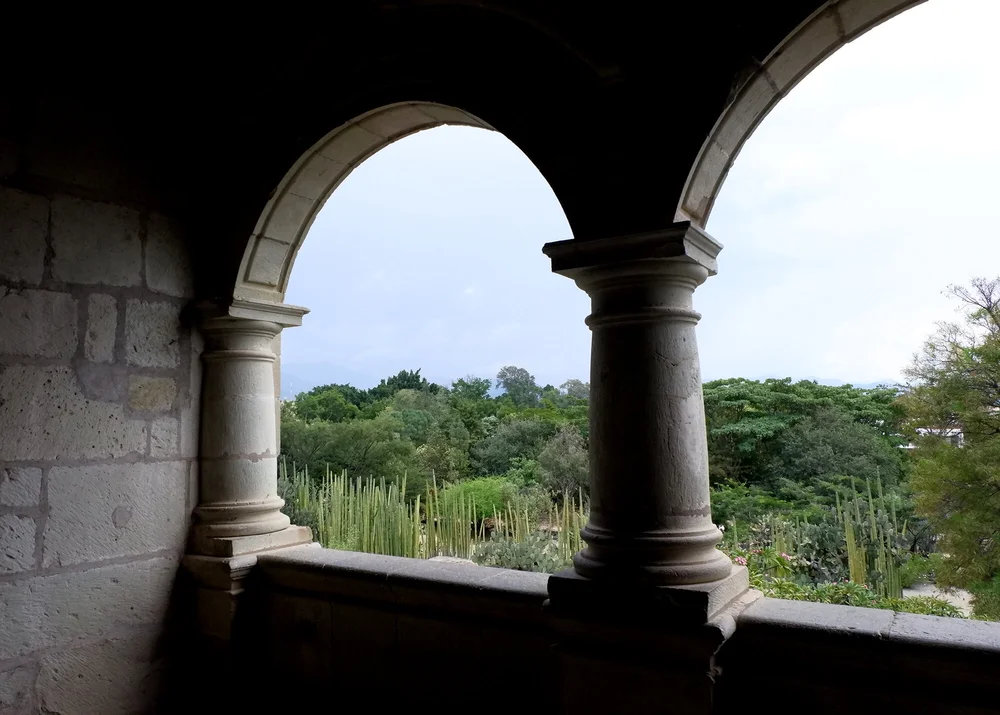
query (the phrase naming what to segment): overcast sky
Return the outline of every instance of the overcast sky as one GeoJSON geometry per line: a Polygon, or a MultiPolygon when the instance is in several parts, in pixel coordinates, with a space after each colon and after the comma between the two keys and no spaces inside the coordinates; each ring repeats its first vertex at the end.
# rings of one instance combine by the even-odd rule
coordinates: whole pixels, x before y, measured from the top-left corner
{"type": "MultiPolygon", "coordinates": [[[[703,314],[699,337],[704,378],[785,376],[860,383],[894,381],[936,321],[956,315],[941,290],[979,275],[1000,275],[998,147],[1000,60],[995,34],[1000,24],[999,0],[930,0],[868,33],[827,60],[781,102],[748,141],[728,176],[707,228],[724,245],[719,274],[698,290],[695,304],[703,314]]],[[[445,127],[417,134],[384,149],[360,166],[334,193],[312,227],[294,267],[287,302],[311,308],[303,326],[283,333],[283,392],[287,395],[327,382],[350,382],[364,388],[399,370],[420,368],[427,378],[445,384],[468,373],[492,378],[503,364],[526,367],[544,385],[589,375],[588,299],[570,280],[552,274],[540,248],[546,242],[571,237],[569,226],[551,189],[529,160],[503,136],[477,128],[445,127]]]]}

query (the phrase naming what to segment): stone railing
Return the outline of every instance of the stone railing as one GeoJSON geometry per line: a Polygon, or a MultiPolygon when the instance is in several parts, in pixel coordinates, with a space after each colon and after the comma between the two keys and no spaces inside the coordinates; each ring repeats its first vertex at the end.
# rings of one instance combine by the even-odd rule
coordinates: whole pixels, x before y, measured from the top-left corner
{"type": "Polygon", "coordinates": [[[721,712],[740,712],[749,697],[775,701],[789,712],[829,713],[888,712],[925,713],[973,713],[1000,712],[1000,624],[826,604],[762,599],[740,616],[735,634],[720,651],[718,661],[721,671],[717,701],[721,712]]]}
{"type": "MultiPolygon", "coordinates": [[[[566,712],[580,681],[563,657],[565,627],[554,628],[547,607],[547,575],[327,550],[313,545],[260,556],[240,626],[241,639],[254,667],[265,668],[289,707],[331,709],[337,705],[389,712],[398,708],[482,710],[551,713],[566,712]]],[[[996,686],[1000,679],[1000,624],[761,598],[741,614],[734,632],[716,653],[708,672],[676,671],[670,665],[686,635],[674,636],[666,659],[622,650],[594,660],[593,675],[588,682],[612,706],[619,699],[650,704],[646,712],[745,713],[749,704],[779,712],[848,712],[973,713],[1000,712],[996,686]],[[714,705],[705,706],[702,691],[708,681],[714,705]]],[[[577,630],[602,629],[581,617],[577,630]]],[[[693,651],[705,640],[692,631],[693,651]]],[[[636,711],[624,701],[616,712],[636,711]]]]}

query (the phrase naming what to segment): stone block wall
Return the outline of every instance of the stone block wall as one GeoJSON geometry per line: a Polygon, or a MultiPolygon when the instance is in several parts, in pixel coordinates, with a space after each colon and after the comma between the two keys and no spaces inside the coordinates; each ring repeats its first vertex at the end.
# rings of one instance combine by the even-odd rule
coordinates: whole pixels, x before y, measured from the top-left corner
{"type": "Polygon", "coordinates": [[[167,217],[151,211],[54,192],[32,193],[0,185],[0,544],[0,713],[128,713],[145,710],[155,697],[163,664],[163,630],[196,496],[200,343],[184,312],[193,294],[192,268],[180,230],[167,217]]]}

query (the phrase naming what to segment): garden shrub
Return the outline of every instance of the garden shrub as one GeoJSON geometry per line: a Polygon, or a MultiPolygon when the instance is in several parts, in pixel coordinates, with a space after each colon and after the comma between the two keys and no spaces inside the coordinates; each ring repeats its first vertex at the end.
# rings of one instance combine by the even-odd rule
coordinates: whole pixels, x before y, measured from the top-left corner
{"type": "Polygon", "coordinates": [[[960,618],[964,617],[962,611],[951,603],[939,598],[925,596],[899,599],[882,597],[866,586],[848,581],[810,585],[800,585],[788,579],[779,578],[771,579],[762,578],[758,575],[753,581],[752,585],[769,597],[782,599],[891,610],[899,612],[960,618]]]}
{"type": "MultiPolygon", "coordinates": [[[[306,526],[311,529],[314,538],[318,538],[318,514],[316,508],[303,507],[295,482],[286,476],[282,475],[278,478],[277,491],[278,496],[283,499],[285,503],[282,509],[283,513],[288,516],[292,524],[299,526],[306,526]]],[[[301,488],[313,489],[312,485],[307,482],[301,488]]]]}
{"type": "Polygon", "coordinates": [[[496,513],[503,513],[512,494],[517,494],[519,486],[502,477],[494,476],[471,479],[449,485],[442,490],[441,495],[442,504],[445,509],[449,508],[451,503],[458,500],[474,504],[476,520],[481,520],[491,517],[496,513]]]}
{"type": "Polygon", "coordinates": [[[973,617],[980,620],[1000,621],[1000,576],[995,576],[992,580],[974,583],[968,588],[973,596],[973,617]]]}
{"type": "Polygon", "coordinates": [[[505,508],[508,506],[520,516],[527,514],[529,522],[535,524],[547,520],[553,505],[550,493],[542,487],[535,485],[519,488],[516,484],[509,482],[501,486],[501,494],[505,508]]]}
{"type": "Polygon", "coordinates": [[[919,582],[933,582],[935,574],[940,564],[942,557],[941,553],[932,553],[926,556],[918,554],[912,554],[902,565],[900,569],[900,577],[902,588],[908,588],[919,582]]]}
{"type": "Polygon", "coordinates": [[[546,534],[535,532],[527,536],[520,542],[495,533],[490,541],[477,547],[472,559],[479,565],[533,572],[552,573],[568,568],[572,562],[560,558],[555,541],[546,534]]]}

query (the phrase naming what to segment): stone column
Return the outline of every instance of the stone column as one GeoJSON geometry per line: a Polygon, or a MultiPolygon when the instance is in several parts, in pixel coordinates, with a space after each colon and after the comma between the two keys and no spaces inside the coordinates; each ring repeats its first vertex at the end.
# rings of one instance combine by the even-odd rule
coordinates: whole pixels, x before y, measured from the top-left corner
{"type": "Polygon", "coordinates": [[[223,308],[209,305],[203,309],[202,332],[205,338],[200,455],[199,505],[194,510],[192,553],[210,556],[233,556],[310,541],[309,529],[290,526],[289,518],[280,512],[285,502],[277,496],[277,470],[278,458],[274,368],[276,356],[271,347],[284,326],[300,325],[305,309],[284,305],[239,301],[223,308]]]}
{"type": "Polygon", "coordinates": [[[686,222],[656,233],[590,241],[571,240],[546,245],[544,251],[552,260],[553,270],[574,280],[592,298],[592,312],[586,321],[592,331],[590,430],[590,460],[591,514],[582,535],[588,546],[574,557],[574,572],[564,572],[549,580],[553,605],[591,598],[625,598],[637,607],[636,595],[644,601],[683,607],[686,617],[704,622],[748,589],[746,573],[715,548],[722,535],[711,519],[706,429],[695,328],[700,316],[693,308],[693,293],[716,269],[721,244],[686,222]]]}

